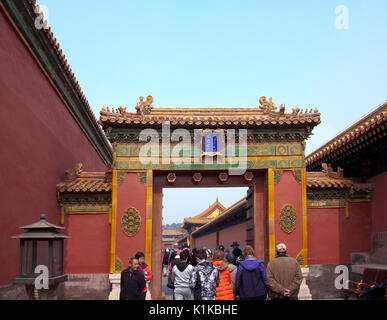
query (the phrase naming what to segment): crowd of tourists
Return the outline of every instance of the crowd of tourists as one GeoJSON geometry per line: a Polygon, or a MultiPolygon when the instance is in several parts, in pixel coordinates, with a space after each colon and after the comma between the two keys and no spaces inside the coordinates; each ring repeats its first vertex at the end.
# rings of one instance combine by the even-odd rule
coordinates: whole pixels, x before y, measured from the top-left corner
{"type": "MultiPolygon", "coordinates": [[[[276,257],[265,266],[264,262],[254,256],[254,249],[250,246],[246,246],[241,251],[238,243],[234,242],[231,246],[233,251],[225,250],[224,246],[219,246],[213,253],[210,249],[202,248],[195,248],[191,250],[188,248],[164,250],[162,256],[163,276],[168,278],[168,287],[173,290],[173,300],[296,300],[303,277],[300,266],[295,259],[287,255],[287,249],[285,244],[276,245],[276,257]]],[[[121,277],[121,292],[120,299],[145,299],[147,292],[147,284],[153,276],[149,268],[145,263],[143,254],[141,252],[129,261],[129,268],[123,271],[121,277]]]]}

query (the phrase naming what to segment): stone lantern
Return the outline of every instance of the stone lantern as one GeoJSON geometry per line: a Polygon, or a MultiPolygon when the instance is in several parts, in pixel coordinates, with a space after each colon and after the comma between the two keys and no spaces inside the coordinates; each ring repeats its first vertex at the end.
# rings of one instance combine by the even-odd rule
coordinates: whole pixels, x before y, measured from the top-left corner
{"type": "Polygon", "coordinates": [[[59,284],[67,280],[67,275],[63,274],[63,257],[64,239],[72,238],[56,231],[66,229],[63,227],[57,226],[46,221],[46,214],[40,215],[40,221],[20,228],[26,230],[26,232],[11,238],[20,239],[20,251],[19,276],[13,280],[15,284],[25,284],[28,296],[32,299],[58,299],[60,295],[59,284]]]}

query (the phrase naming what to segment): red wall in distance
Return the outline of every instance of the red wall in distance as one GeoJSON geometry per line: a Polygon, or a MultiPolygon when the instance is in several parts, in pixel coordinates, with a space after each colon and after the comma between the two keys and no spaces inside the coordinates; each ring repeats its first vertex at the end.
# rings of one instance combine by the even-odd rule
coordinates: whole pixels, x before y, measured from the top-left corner
{"type": "Polygon", "coordinates": [[[195,238],[195,246],[196,248],[207,247],[216,247],[216,232],[214,232],[212,233],[201,237],[195,238]]]}
{"type": "Polygon", "coordinates": [[[10,284],[18,274],[19,254],[19,240],[9,238],[22,232],[18,227],[38,221],[41,213],[46,213],[48,221],[56,224],[60,224],[60,212],[56,199],[56,184],[63,179],[65,170],[74,166],[77,162],[82,162],[85,171],[105,171],[105,164],[50,84],[29,52],[2,14],[0,12],[0,117],[3,121],[0,127],[1,146],[3,151],[0,158],[0,174],[2,185],[1,191],[2,201],[0,232],[0,261],[7,261],[0,268],[0,285],[10,284]]]}
{"type": "Polygon", "coordinates": [[[386,212],[387,204],[387,198],[386,194],[387,188],[387,173],[383,173],[368,180],[369,182],[374,184],[374,189],[372,194],[372,198],[371,207],[372,224],[371,228],[372,232],[387,232],[387,216],[386,212]]]}
{"type": "Polygon", "coordinates": [[[236,240],[239,244],[244,245],[246,244],[246,222],[244,222],[225,229],[219,231],[219,245],[224,245],[225,247],[229,247],[236,240]]]}

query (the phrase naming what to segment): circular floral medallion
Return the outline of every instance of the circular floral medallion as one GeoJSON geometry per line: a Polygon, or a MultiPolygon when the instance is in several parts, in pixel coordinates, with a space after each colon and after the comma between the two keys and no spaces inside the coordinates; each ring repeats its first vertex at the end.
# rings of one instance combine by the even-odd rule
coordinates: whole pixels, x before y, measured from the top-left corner
{"type": "Polygon", "coordinates": [[[130,237],[134,236],[139,230],[140,228],[141,222],[141,218],[139,213],[135,208],[131,207],[127,209],[126,209],[123,216],[122,217],[121,222],[121,226],[124,233],[130,237]]]}
{"type": "Polygon", "coordinates": [[[297,219],[297,215],[295,209],[290,205],[286,205],[281,209],[280,218],[280,225],[281,229],[287,233],[291,233],[296,227],[297,219]]]}

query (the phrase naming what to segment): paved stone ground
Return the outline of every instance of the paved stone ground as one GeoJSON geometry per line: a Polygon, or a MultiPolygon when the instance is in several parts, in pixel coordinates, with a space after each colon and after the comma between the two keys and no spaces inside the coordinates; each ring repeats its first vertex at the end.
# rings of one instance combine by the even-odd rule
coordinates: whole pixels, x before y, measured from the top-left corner
{"type": "Polygon", "coordinates": [[[167,287],[168,278],[166,277],[162,277],[162,290],[165,297],[165,300],[173,300],[173,290],[167,287]]]}

